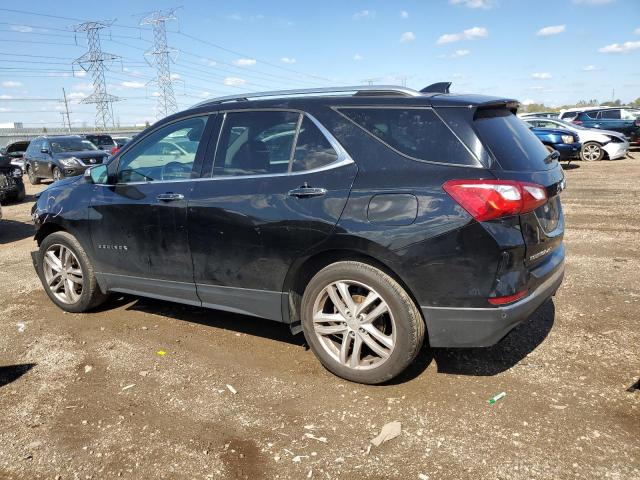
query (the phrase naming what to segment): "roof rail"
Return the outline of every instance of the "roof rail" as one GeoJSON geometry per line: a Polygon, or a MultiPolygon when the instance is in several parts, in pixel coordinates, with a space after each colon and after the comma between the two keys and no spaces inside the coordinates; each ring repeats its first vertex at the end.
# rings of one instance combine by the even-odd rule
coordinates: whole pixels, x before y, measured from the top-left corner
{"type": "Polygon", "coordinates": [[[371,96],[394,95],[409,97],[421,96],[421,93],[413,89],[399,86],[381,85],[367,85],[365,86],[356,86],[334,87],[271,91],[242,94],[219,97],[206,100],[195,105],[191,108],[212,104],[215,104],[259,98],[314,95],[321,94],[343,94],[352,93],[359,96],[371,96]]]}

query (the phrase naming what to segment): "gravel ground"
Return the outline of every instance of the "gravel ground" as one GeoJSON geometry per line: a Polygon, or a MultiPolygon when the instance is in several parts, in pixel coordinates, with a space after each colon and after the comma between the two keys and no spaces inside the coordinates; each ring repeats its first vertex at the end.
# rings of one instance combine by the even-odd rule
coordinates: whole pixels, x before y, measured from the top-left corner
{"type": "MultiPolygon", "coordinates": [[[[4,206],[0,234],[0,479],[206,478],[489,479],[640,478],[640,391],[626,391],[640,376],[640,151],[634,158],[613,162],[577,163],[565,171],[569,186],[562,198],[566,213],[567,275],[557,296],[494,348],[460,350],[424,349],[414,367],[390,385],[373,387],[349,383],[327,373],[305,346],[302,336],[291,336],[286,326],[253,318],[133,297],[116,297],[92,314],[66,314],[55,307],[44,294],[32,267],[29,252],[35,248],[29,214],[33,196],[20,205],[4,206]],[[371,449],[370,440],[390,421],[401,421],[402,435],[371,449]],[[507,396],[491,406],[486,400],[503,390],[507,396]]],[[[42,188],[28,186],[30,195],[42,188]]]]}

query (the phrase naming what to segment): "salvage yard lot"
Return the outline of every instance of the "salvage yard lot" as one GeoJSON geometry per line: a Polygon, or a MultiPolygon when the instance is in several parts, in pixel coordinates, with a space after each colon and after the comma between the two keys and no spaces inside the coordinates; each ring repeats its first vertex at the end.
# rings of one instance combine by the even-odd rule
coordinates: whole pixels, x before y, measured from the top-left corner
{"type": "MultiPolygon", "coordinates": [[[[626,391],[640,376],[640,156],[637,150],[633,158],[613,162],[577,163],[565,171],[568,189],[562,194],[566,217],[567,272],[557,296],[498,345],[489,349],[424,350],[413,368],[389,385],[373,387],[349,383],[326,372],[305,345],[302,336],[291,337],[287,326],[258,319],[151,300],[116,296],[95,313],[66,314],[54,306],[42,290],[31,263],[30,253],[35,247],[29,213],[33,197],[20,205],[4,206],[0,230],[0,479],[198,478],[340,478],[348,479],[479,478],[495,479],[556,478],[640,478],[640,391],[626,391]],[[370,441],[385,423],[397,420],[403,425],[401,436],[369,450],[370,441]],[[503,390],[507,396],[490,406],[486,401],[503,390]]],[[[28,195],[44,187],[27,187],[28,195]]]]}

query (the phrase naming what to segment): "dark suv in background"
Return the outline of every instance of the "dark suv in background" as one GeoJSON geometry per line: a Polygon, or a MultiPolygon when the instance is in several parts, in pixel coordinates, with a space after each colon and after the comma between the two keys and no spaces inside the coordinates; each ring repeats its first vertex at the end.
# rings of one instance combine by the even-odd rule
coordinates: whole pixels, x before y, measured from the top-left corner
{"type": "Polygon", "coordinates": [[[117,144],[111,136],[106,134],[83,134],[79,136],[93,143],[98,149],[106,151],[110,153],[112,149],[117,147],[117,144]]]}
{"type": "Polygon", "coordinates": [[[43,136],[33,139],[24,155],[26,172],[31,184],[39,184],[42,179],[50,179],[59,180],[63,178],[80,175],[90,166],[103,163],[108,156],[108,152],[99,149],[91,142],[77,135],[68,135],[66,136],[43,136]]]}
{"type": "Polygon", "coordinates": [[[33,210],[39,248],[33,258],[46,293],[62,310],[82,313],[102,303],[109,292],[122,292],[244,314],[289,324],[294,332],[303,331],[312,350],[331,372],[354,381],[377,384],[395,377],[413,361],[426,337],[433,347],[492,346],[556,292],[564,273],[563,218],[560,195],[565,182],[556,152],[549,152],[516,114],[515,100],[475,95],[453,95],[441,83],[419,92],[401,87],[354,87],[244,95],[210,100],[161,121],[144,131],[104,165],[90,168],[83,177],[61,180],[42,192],[33,210]]]}
{"type": "Polygon", "coordinates": [[[562,118],[583,127],[614,131],[624,134],[627,139],[630,143],[640,143],[640,109],[618,108],[605,108],[601,109],[596,109],[579,112],[567,112],[563,114],[562,118]]]}

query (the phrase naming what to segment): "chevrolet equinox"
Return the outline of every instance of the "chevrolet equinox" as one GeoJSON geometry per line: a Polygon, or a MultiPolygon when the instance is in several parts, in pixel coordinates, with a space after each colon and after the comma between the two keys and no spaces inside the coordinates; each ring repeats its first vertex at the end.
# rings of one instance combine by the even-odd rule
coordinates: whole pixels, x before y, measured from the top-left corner
{"type": "Polygon", "coordinates": [[[159,121],[122,148],[108,163],[89,168],[83,176],[58,181],[42,192],[33,208],[39,248],[33,255],[37,271],[50,300],[67,312],[85,312],[101,304],[110,292],[120,292],[259,317],[289,324],[294,334],[301,331],[320,362],[334,374],[353,381],[372,384],[384,382],[399,374],[413,361],[426,338],[430,347],[477,347],[494,345],[556,292],[564,274],[563,216],[559,195],[564,186],[564,176],[555,152],[550,153],[516,114],[517,101],[495,97],[450,94],[445,82],[418,91],[401,87],[372,86],[261,93],[213,99],[159,121]]]}

